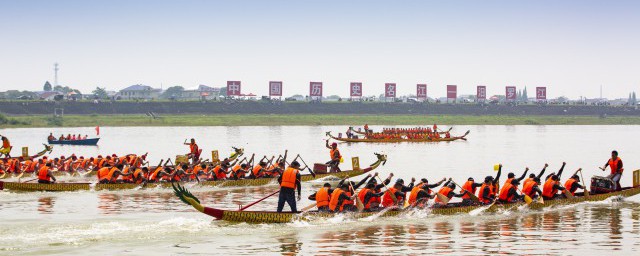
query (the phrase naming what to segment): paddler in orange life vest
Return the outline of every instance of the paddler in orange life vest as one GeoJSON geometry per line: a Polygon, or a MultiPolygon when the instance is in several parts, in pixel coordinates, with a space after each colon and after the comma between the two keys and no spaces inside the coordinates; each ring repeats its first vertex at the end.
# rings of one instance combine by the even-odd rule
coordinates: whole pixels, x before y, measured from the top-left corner
{"type": "Polygon", "coordinates": [[[607,177],[613,180],[615,186],[615,190],[619,191],[621,188],[620,181],[622,174],[624,170],[623,168],[623,164],[622,160],[618,157],[618,153],[615,149],[611,154],[611,158],[605,164],[601,169],[604,171],[606,170],[607,166],[610,167],[611,173],[607,177]]]}
{"type": "Polygon", "coordinates": [[[296,189],[298,193],[297,200],[300,200],[301,196],[301,186],[300,163],[294,160],[289,167],[278,177],[278,181],[280,185],[279,199],[277,208],[277,212],[282,212],[285,202],[290,206],[292,212],[297,212],[295,191],[296,189]]]}
{"type": "MultiPolygon", "coordinates": [[[[475,183],[474,179],[473,177],[469,177],[467,181],[462,186],[460,191],[461,193],[465,191],[465,190],[475,195],[476,193],[477,188],[481,187],[483,183],[475,183]]],[[[464,194],[462,197],[462,204],[465,205],[472,205],[474,202],[469,194],[464,194]]]]}
{"type": "Polygon", "coordinates": [[[546,176],[545,181],[543,185],[542,192],[543,199],[548,200],[552,199],[556,197],[558,191],[563,191],[565,188],[560,185],[560,179],[566,165],[566,161],[565,163],[564,161],[560,169],[556,175],[554,172],[546,176]]]}
{"type": "Polygon", "coordinates": [[[497,181],[494,180],[492,176],[489,176],[485,177],[484,182],[481,186],[480,189],[478,196],[480,201],[485,204],[491,204],[495,199],[496,198],[494,188],[494,184],[497,184],[497,181]]]}
{"type": "Polygon", "coordinates": [[[519,180],[515,179],[511,179],[511,183],[506,183],[501,190],[498,198],[501,203],[511,203],[519,201],[521,201],[524,197],[523,195],[519,195],[518,192],[517,188],[520,184],[519,180]]]}
{"type": "Polygon", "coordinates": [[[440,182],[433,184],[429,184],[427,179],[423,178],[420,183],[419,183],[412,189],[408,199],[408,203],[412,206],[421,208],[426,206],[428,200],[435,197],[431,189],[440,186],[447,178],[443,178],[440,182]]]}
{"type": "Polygon", "coordinates": [[[41,167],[38,172],[38,183],[48,184],[56,182],[56,178],[52,175],[51,168],[51,163],[47,163],[46,165],[41,167]]]}
{"type": "MultiPolygon", "coordinates": [[[[455,193],[454,189],[457,187],[450,177],[449,179],[445,184],[438,192],[439,194],[443,195],[449,199],[453,198],[454,197],[461,197],[469,192],[466,191],[459,194],[455,193]]],[[[441,206],[446,205],[446,203],[442,201],[437,197],[436,196],[435,201],[437,203],[441,206]]]]}
{"type": "Polygon", "coordinates": [[[515,179],[516,180],[518,180],[518,183],[522,182],[526,176],[527,173],[529,169],[527,166],[525,169],[525,171],[519,178],[515,178],[515,174],[513,172],[509,172],[507,178],[507,179],[502,187],[500,192],[502,192],[502,188],[503,190],[505,186],[512,183],[510,182],[515,179]]]}
{"type": "Polygon", "coordinates": [[[329,144],[328,140],[326,140],[326,148],[330,149],[330,154],[331,160],[325,163],[327,164],[331,167],[330,172],[339,172],[341,171],[339,167],[340,161],[342,157],[337,147],[337,143],[332,143],[330,147],[329,144]]]}
{"type": "Polygon", "coordinates": [[[525,180],[525,182],[523,185],[522,193],[529,196],[530,198],[535,199],[541,196],[542,196],[542,191],[540,188],[540,178],[538,177],[533,177],[535,178],[525,180]]]}
{"type": "Polygon", "coordinates": [[[308,199],[312,201],[316,201],[316,206],[318,210],[318,212],[330,212],[329,207],[329,203],[334,189],[331,188],[331,184],[329,183],[325,183],[322,188],[315,193],[309,196],[308,199]]]}
{"type": "Polygon", "coordinates": [[[347,192],[350,190],[349,186],[349,182],[340,184],[338,188],[333,191],[332,192],[329,202],[329,212],[338,212],[349,211],[353,210],[353,204],[348,204],[349,201],[353,201],[356,196],[349,196],[347,192]]]}
{"type": "Polygon", "coordinates": [[[189,145],[190,149],[190,153],[186,155],[192,159],[192,163],[196,163],[198,160],[200,156],[200,153],[198,145],[196,143],[194,138],[191,138],[190,143],[184,143],[185,145],[189,145]]]}
{"type": "Polygon", "coordinates": [[[564,185],[565,189],[568,189],[571,194],[575,196],[575,191],[576,193],[577,189],[585,189],[585,187],[579,183],[580,181],[580,179],[578,175],[577,174],[580,170],[581,172],[581,168],[580,168],[566,181],[564,185]]]}
{"type": "Polygon", "coordinates": [[[381,198],[384,194],[383,188],[390,184],[393,173],[390,173],[388,177],[380,184],[377,183],[377,179],[378,173],[376,172],[372,178],[367,182],[366,189],[361,190],[358,194],[358,196],[363,203],[365,207],[364,211],[373,211],[377,210],[381,208],[382,199],[381,198]],[[365,203],[365,198],[370,200],[365,203]]]}
{"type": "Polygon", "coordinates": [[[414,186],[415,178],[413,178],[409,186],[404,186],[404,182],[403,179],[397,179],[393,187],[389,188],[383,195],[382,202],[382,206],[386,208],[389,207],[394,207],[396,206],[403,207],[406,196],[406,192],[410,192],[414,186]],[[392,195],[392,193],[395,197],[396,201],[392,195]]]}
{"type": "Polygon", "coordinates": [[[539,181],[542,177],[548,166],[548,165],[546,162],[543,168],[540,173],[536,176],[533,172],[529,174],[529,177],[522,182],[523,188],[523,193],[527,194],[528,193],[524,192],[524,188],[527,187],[528,183],[532,182],[532,181],[537,177],[539,181]]]}

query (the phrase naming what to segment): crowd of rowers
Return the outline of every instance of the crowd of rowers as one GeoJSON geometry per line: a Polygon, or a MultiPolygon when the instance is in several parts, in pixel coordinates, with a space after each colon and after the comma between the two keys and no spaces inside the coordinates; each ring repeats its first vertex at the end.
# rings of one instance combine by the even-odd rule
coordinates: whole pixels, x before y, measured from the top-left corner
{"type": "Polygon", "coordinates": [[[31,165],[24,171],[33,171],[38,170],[38,183],[54,183],[56,179],[53,173],[54,170],[71,172],[82,171],[96,171],[97,178],[99,183],[132,183],[139,184],[143,183],[189,181],[202,181],[250,179],[275,177],[281,174],[287,162],[286,155],[277,159],[273,157],[268,161],[266,155],[256,166],[252,165],[253,160],[245,158],[241,160],[237,159],[232,161],[226,158],[218,163],[198,161],[192,164],[184,163],[174,165],[170,159],[161,161],[154,167],[147,166],[146,155],[138,156],[134,154],[119,157],[115,155],[104,157],[100,156],[86,159],[82,157],[77,158],[73,156],[67,160],[63,158],[50,160],[42,159],[28,163],[31,165]]]}
{"type": "MultiPolygon", "coordinates": [[[[430,127],[399,128],[383,128],[381,132],[375,133],[368,130],[367,124],[365,127],[366,132],[364,136],[368,139],[401,139],[418,140],[429,139],[431,140],[445,138],[450,138],[451,136],[449,131],[442,132],[445,135],[441,135],[436,124],[434,124],[433,129],[430,127]]],[[[349,131],[347,131],[347,137],[351,138],[354,135],[349,131]]]]}
{"type": "Polygon", "coordinates": [[[73,134],[69,134],[66,136],[63,134],[61,134],[59,138],[56,139],[56,138],[51,132],[48,137],[47,136],[48,141],[53,141],[57,140],[62,141],[69,141],[80,140],[84,140],[88,139],[88,135],[81,136],[83,135],[80,134],[77,135],[73,134]]]}
{"type": "MultiPolygon", "coordinates": [[[[422,208],[432,205],[436,207],[446,206],[453,197],[461,198],[462,202],[456,204],[461,206],[472,205],[488,205],[496,202],[503,203],[511,203],[523,201],[525,197],[550,200],[560,197],[574,196],[578,189],[585,189],[578,175],[579,169],[574,173],[562,185],[561,178],[566,164],[564,161],[557,173],[553,172],[542,178],[549,164],[545,164],[539,174],[531,173],[527,177],[528,167],[519,178],[512,172],[508,173],[506,181],[499,187],[502,165],[500,165],[496,177],[486,176],[483,182],[478,183],[471,176],[461,187],[450,178],[441,180],[436,183],[430,183],[425,177],[416,184],[414,177],[408,185],[401,179],[397,179],[392,187],[386,188],[391,183],[392,173],[383,181],[377,183],[378,173],[370,174],[359,182],[343,180],[334,189],[328,182],[308,199],[315,200],[317,209],[322,212],[367,211],[378,211],[384,208],[394,207],[403,208],[408,206],[422,208]],[[430,199],[434,199],[434,203],[428,204],[430,199]],[[442,187],[435,191],[441,184],[442,187]],[[364,185],[364,189],[358,189],[364,185]]],[[[298,189],[298,200],[300,199],[301,187],[298,169],[299,163],[293,162],[291,167],[287,169],[279,180],[281,185],[280,196],[277,211],[282,212],[285,203],[289,204],[293,212],[297,212],[294,190],[298,189]]],[[[602,169],[610,167],[612,176],[622,176],[622,163],[614,150],[611,158],[602,169]]],[[[618,183],[616,189],[621,189],[618,183]]]]}

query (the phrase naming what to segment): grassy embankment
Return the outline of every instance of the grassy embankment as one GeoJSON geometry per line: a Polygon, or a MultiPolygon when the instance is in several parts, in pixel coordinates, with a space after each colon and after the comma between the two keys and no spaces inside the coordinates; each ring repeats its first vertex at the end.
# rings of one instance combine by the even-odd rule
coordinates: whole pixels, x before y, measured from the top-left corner
{"type": "Polygon", "coordinates": [[[67,115],[60,119],[55,119],[50,116],[38,115],[36,116],[13,116],[7,117],[11,122],[0,123],[0,127],[4,128],[17,127],[83,127],[100,125],[105,126],[255,126],[294,125],[353,125],[358,126],[366,123],[372,125],[426,125],[435,123],[446,125],[636,125],[640,124],[640,117],[626,117],[618,116],[603,118],[592,116],[487,116],[452,115],[419,116],[415,115],[166,115],[156,119],[152,119],[143,115],[67,115]]]}

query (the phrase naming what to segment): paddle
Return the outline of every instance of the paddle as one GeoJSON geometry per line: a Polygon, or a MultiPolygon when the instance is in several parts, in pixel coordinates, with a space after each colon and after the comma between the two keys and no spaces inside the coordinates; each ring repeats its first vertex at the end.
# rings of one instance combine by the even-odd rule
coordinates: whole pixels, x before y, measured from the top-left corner
{"type": "Polygon", "coordinates": [[[451,199],[446,196],[438,192],[436,192],[436,195],[439,200],[444,204],[447,205],[450,200],[451,199]]]}
{"type": "Polygon", "coordinates": [[[302,211],[303,213],[308,211],[317,205],[317,203],[313,203],[301,209],[301,213],[302,211]]]}
{"type": "Polygon", "coordinates": [[[304,160],[304,159],[301,158],[299,154],[298,154],[297,158],[298,158],[305,164],[305,168],[307,168],[312,176],[315,178],[316,176],[315,172],[312,172],[314,171],[310,168],[309,168],[307,164],[304,160]]]}
{"type": "Polygon", "coordinates": [[[268,198],[280,192],[280,190],[277,190],[270,194],[250,204],[239,209],[239,211],[243,211],[248,208],[268,198]]]}
{"type": "Polygon", "coordinates": [[[582,181],[584,185],[583,184],[584,188],[584,195],[585,197],[590,195],[590,193],[587,189],[586,185],[586,181],[584,180],[583,175],[582,169],[580,169],[580,174],[582,181]]]}
{"type": "Polygon", "coordinates": [[[27,183],[38,179],[39,178],[35,178],[33,179],[31,179],[20,183],[27,183]]]}
{"type": "MultiPolygon", "coordinates": [[[[397,205],[398,201],[398,200],[395,194],[394,193],[390,193],[390,196],[395,205],[397,205]]],[[[380,176],[376,176],[380,181],[381,183],[389,193],[389,188],[388,188],[385,183],[384,185],[384,181],[383,181],[378,177],[380,176]]]]}
{"type": "Polygon", "coordinates": [[[457,183],[452,181],[454,184],[464,191],[468,193],[466,194],[469,195],[472,201],[475,201],[473,202],[478,203],[480,201],[478,197],[474,194],[458,185],[457,183]]]}
{"type": "Polygon", "coordinates": [[[533,199],[529,196],[521,191],[517,186],[514,186],[517,190],[518,191],[522,194],[524,195],[524,200],[528,206],[530,204],[533,202],[533,199]]]}
{"type": "Polygon", "coordinates": [[[356,206],[359,212],[362,212],[364,210],[364,206],[362,202],[359,197],[358,197],[354,188],[353,187],[351,182],[349,181],[348,180],[346,181],[350,183],[349,184],[351,191],[353,191],[354,195],[352,196],[355,196],[356,206]]]}

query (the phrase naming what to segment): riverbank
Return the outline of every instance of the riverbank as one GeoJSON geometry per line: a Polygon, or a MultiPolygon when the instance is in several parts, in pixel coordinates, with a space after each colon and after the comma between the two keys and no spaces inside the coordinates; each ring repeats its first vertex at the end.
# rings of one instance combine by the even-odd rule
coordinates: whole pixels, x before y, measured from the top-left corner
{"type": "Polygon", "coordinates": [[[603,118],[592,116],[523,116],[493,115],[480,116],[460,115],[331,115],[323,114],[319,115],[305,114],[281,115],[257,115],[253,114],[245,115],[232,114],[230,115],[163,115],[156,119],[143,115],[66,115],[62,118],[53,118],[47,115],[23,116],[10,116],[9,118],[16,121],[12,123],[0,124],[1,128],[36,127],[79,127],[102,126],[273,126],[314,125],[348,125],[359,126],[364,124],[375,125],[429,125],[435,123],[445,125],[640,125],[640,117],[632,116],[616,116],[603,118]]]}

